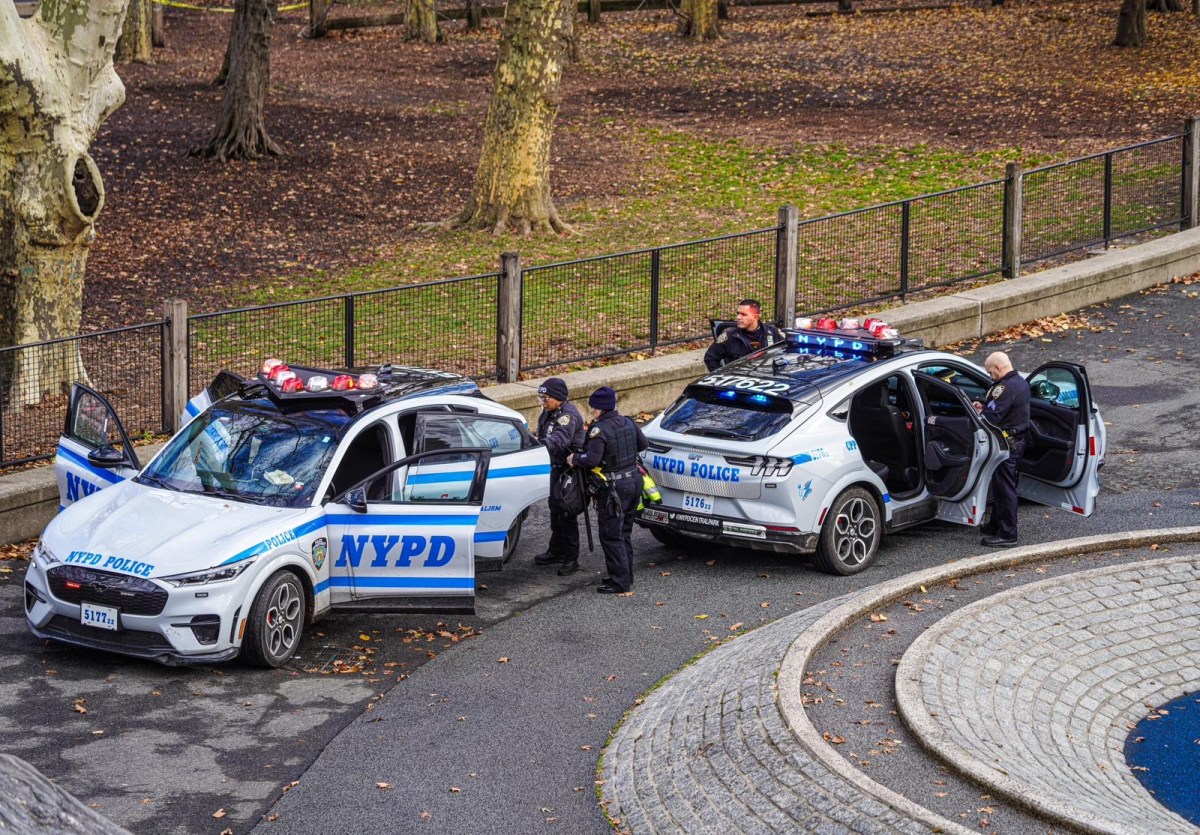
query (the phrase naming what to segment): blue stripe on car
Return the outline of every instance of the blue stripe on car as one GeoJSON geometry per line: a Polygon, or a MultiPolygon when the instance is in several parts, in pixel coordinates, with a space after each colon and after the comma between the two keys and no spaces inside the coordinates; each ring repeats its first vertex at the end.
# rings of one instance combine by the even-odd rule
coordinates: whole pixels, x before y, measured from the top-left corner
{"type": "Polygon", "coordinates": [[[408,527],[422,525],[473,525],[477,523],[478,514],[434,515],[372,515],[355,513],[353,514],[330,514],[325,517],[326,523],[360,526],[398,525],[408,527]]]}
{"type": "Polygon", "coordinates": [[[83,456],[61,445],[57,449],[57,455],[64,458],[82,467],[92,474],[113,484],[117,484],[127,479],[114,473],[94,466],[83,456]]]}
{"type": "Polygon", "coordinates": [[[492,531],[490,532],[479,532],[474,535],[474,543],[480,543],[502,541],[506,538],[507,531],[492,531]]]}
{"type": "Polygon", "coordinates": [[[489,469],[488,474],[489,479],[527,476],[536,475],[549,475],[551,470],[550,465],[546,464],[544,465],[534,465],[501,469],[489,469]]]}
{"type": "Polygon", "coordinates": [[[375,588],[418,589],[424,588],[449,589],[474,589],[474,579],[470,577],[407,577],[403,578],[391,577],[363,577],[337,576],[314,586],[314,592],[319,593],[329,587],[350,588],[354,587],[375,588]]]}
{"type": "Polygon", "coordinates": [[[236,554],[225,561],[221,565],[233,564],[265,552],[284,542],[293,540],[324,527],[326,521],[326,517],[317,517],[290,530],[262,541],[236,554]]]}

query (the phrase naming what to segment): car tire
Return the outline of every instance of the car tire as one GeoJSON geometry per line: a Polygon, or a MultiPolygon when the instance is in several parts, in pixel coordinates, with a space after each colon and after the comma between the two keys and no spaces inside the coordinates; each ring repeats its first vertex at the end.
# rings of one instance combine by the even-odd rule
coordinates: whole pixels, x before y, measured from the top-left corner
{"type": "Polygon", "coordinates": [[[506,533],[503,547],[502,558],[502,563],[507,564],[515,553],[519,544],[521,535],[523,522],[528,514],[528,508],[518,515],[506,533]]]}
{"type": "Polygon", "coordinates": [[[855,574],[865,569],[874,561],[882,536],[882,515],[873,494],[860,487],[851,487],[841,493],[830,507],[820,533],[816,558],[818,568],[827,573],[845,576],[855,574]]]}
{"type": "Polygon", "coordinates": [[[666,547],[676,549],[682,549],[686,547],[690,544],[690,538],[671,529],[655,526],[647,526],[652,536],[660,543],[666,547]]]}
{"type": "Polygon", "coordinates": [[[306,615],[306,595],[299,578],[290,571],[279,571],[268,579],[259,592],[250,610],[245,635],[240,652],[240,659],[254,667],[279,668],[290,659],[298,647],[306,615]]]}

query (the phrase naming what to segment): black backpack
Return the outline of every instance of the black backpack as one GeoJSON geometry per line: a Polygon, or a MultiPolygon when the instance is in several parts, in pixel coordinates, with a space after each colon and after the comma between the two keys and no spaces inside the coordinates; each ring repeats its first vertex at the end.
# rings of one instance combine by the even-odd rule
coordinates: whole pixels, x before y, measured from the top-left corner
{"type": "Polygon", "coordinates": [[[561,512],[567,515],[576,516],[584,512],[587,504],[587,494],[584,488],[584,474],[582,470],[576,467],[570,467],[563,471],[556,484],[551,485],[552,490],[555,491],[561,512]]]}

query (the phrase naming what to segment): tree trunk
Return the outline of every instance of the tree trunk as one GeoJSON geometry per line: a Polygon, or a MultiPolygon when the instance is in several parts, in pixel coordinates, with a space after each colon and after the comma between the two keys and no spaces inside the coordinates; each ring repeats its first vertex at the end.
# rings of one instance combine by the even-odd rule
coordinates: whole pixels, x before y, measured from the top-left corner
{"type": "MultiPolygon", "coordinates": [[[[86,256],[104,200],[103,181],[87,149],[102,124],[124,101],[124,88],[113,69],[113,52],[121,31],[127,0],[94,0],[85,4],[66,0],[43,0],[35,17],[20,21],[11,2],[0,3],[0,334],[5,344],[34,343],[78,334],[86,256]]],[[[35,404],[47,395],[61,394],[73,380],[86,379],[75,342],[66,342],[62,347],[22,352],[7,387],[19,403],[35,404]]]]}
{"type": "Polygon", "coordinates": [[[1116,36],[1113,45],[1120,47],[1140,47],[1144,44],[1146,37],[1146,0],[1123,0],[1118,17],[1116,36]]]}
{"type": "Polygon", "coordinates": [[[153,3],[149,0],[130,0],[122,32],[116,48],[115,59],[120,62],[149,63],[152,59],[152,28],[151,23],[153,3]]]}
{"type": "Polygon", "coordinates": [[[151,39],[153,48],[165,48],[167,45],[165,31],[165,18],[163,6],[154,2],[151,14],[151,39]]]}
{"type": "Polygon", "coordinates": [[[405,27],[407,40],[418,40],[429,44],[441,43],[444,39],[438,23],[434,4],[434,0],[407,0],[405,10],[405,27]]]}
{"type": "Polygon", "coordinates": [[[277,12],[278,0],[238,0],[231,29],[228,76],[225,82],[224,97],[214,136],[207,144],[189,151],[189,155],[216,158],[221,162],[237,159],[257,159],[265,155],[278,155],[282,150],[267,134],[264,117],[264,109],[270,81],[270,52],[273,24],[277,12]]]}
{"type": "Polygon", "coordinates": [[[576,33],[575,20],[577,13],[577,4],[571,0],[562,0],[560,7],[562,17],[560,34],[563,44],[563,63],[565,67],[579,63],[583,58],[582,48],[576,33]]]}
{"type": "Polygon", "coordinates": [[[1183,6],[1180,0],[1148,0],[1147,5],[1148,11],[1163,12],[1178,12],[1183,10],[1183,6]]]}
{"type": "Polygon", "coordinates": [[[550,194],[550,146],[558,106],[564,44],[562,4],[571,0],[509,0],[505,15],[491,101],[485,122],[483,142],[472,194],[462,212],[445,225],[487,229],[497,235],[510,230],[524,235],[536,231],[568,232],[570,228],[559,218],[550,194]]]}
{"type": "Polygon", "coordinates": [[[309,25],[307,36],[314,39],[324,37],[327,33],[327,24],[328,0],[310,0],[309,5],[309,25]]]}
{"type": "Polygon", "coordinates": [[[715,40],[721,37],[718,21],[718,0],[682,0],[678,27],[678,31],[681,36],[696,42],[701,42],[715,40]]]}

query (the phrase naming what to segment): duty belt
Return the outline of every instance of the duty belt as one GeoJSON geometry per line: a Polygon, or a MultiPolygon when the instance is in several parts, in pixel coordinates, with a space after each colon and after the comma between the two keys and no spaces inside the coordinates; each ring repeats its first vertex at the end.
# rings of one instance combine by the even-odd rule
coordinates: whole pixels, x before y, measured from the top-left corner
{"type": "Polygon", "coordinates": [[[636,467],[632,467],[627,470],[614,473],[605,473],[605,476],[611,481],[615,481],[640,476],[640,474],[636,467]]]}

